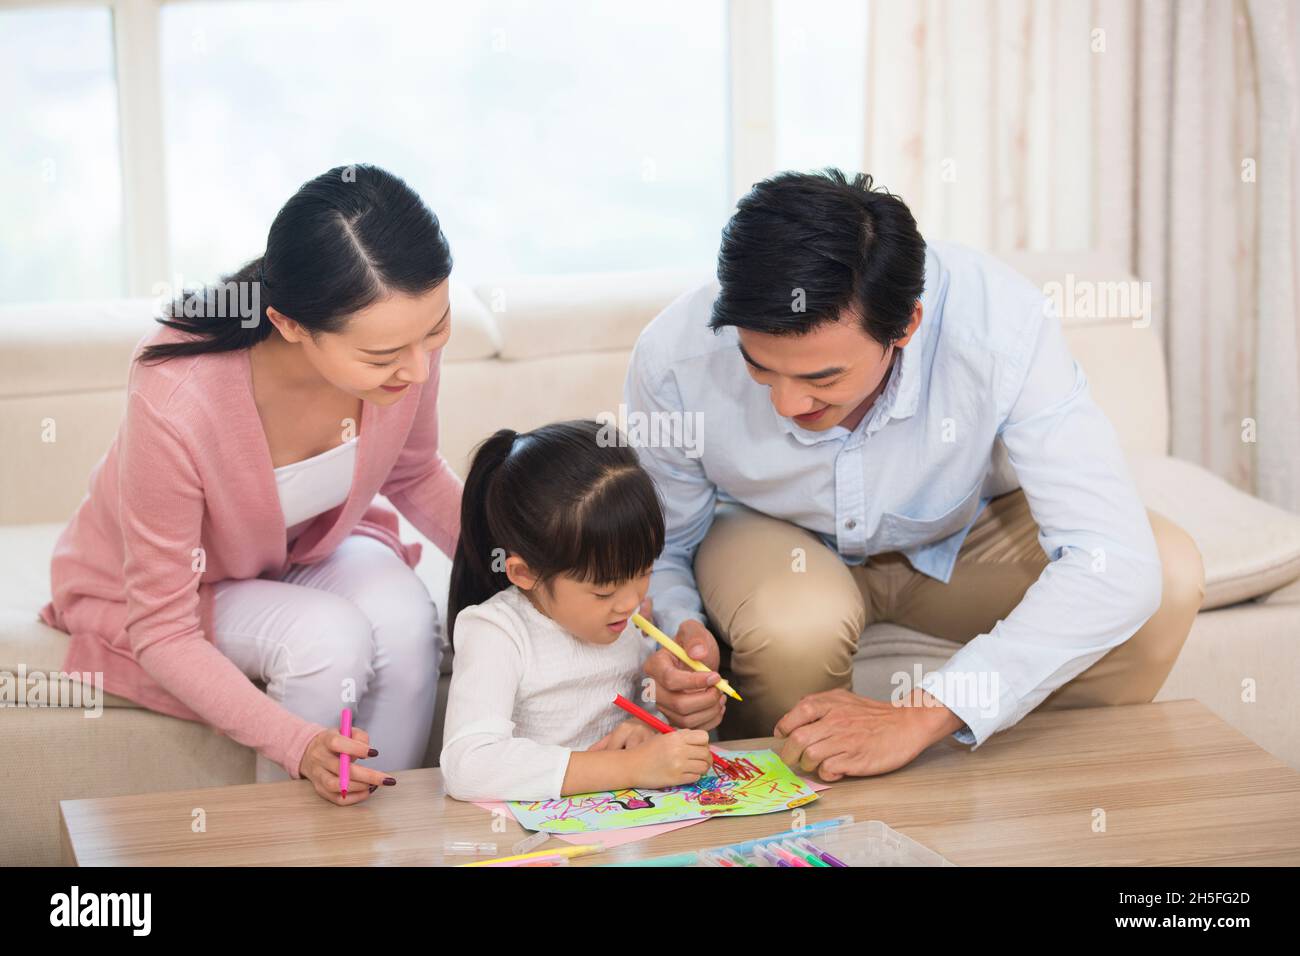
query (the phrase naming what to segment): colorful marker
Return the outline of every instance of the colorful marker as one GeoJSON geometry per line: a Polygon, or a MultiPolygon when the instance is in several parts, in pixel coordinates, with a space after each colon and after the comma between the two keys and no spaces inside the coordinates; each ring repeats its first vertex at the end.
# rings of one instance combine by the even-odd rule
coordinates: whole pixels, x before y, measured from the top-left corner
{"type": "Polygon", "coordinates": [[[508,862],[554,856],[561,856],[571,858],[588,854],[601,852],[606,848],[600,843],[576,845],[518,855],[509,856],[496,859],[459,864],[460,867],[469,868],[491,866],[508,862]]]}
{"type": "MultiPolygon", "coordinates": [[[[639,613],[634,613],[631,619],[641,630],[656,641],[690,668],[698,672],[707,672],[711,670],[708,666],[691,658],[681,646],[639,613]]],[[[712,686],[738,701],[743,700],[739,694],[734,690],[726,679],[721,678],[712,686]]]]}
{"type": "MultiPolygon", "coordinates": [[[[621,695],[616,695],[613,703],[625,711],[661,733],[669,734],[674,732],[672,727],[621,695]]],[[[709,748],[713,763],[728,776],[736,776],[737,772],[730,762],[721,757],[717,752],[709,748]]]]}
{"type": "Polygon", "coordinates": [[[797,841],[782,842],[782,846],[789,852],[805,861],[808,866],[816,868],[829,868],[829,864],[822,860],[819,855],[810,852],[799,846],[797,841]]]}
{"type": "MultiPolygon", "coordinates": [[[[339,774],[342,798],[346,798],[348,793],[350,765],[350,755],[343,752],[340,756],[340,765],[339,774]]],[[[352,723],[352,714],[350,708],[344,708],[341,713],[340,724],[340,734],[346,738],[351,739],[352,723]]]]}
{"type": "Polygon", "coordinates": [[[776,840],[801,838],[806,833],[824,830],[843,825],[852,824],[855,819],[851,816],[845,816],[830,820],[807,824],[803,827],[731,845],[728,848],[744,853],[751,849],[776,840]]]}
{"type": "Polygon", "coordinates": [[[827,866],[838,868],[846,868],[849,866],[834,856],[806,840],[800,839],[795,842],[797,843],[819,858],[824,861],[827,866]]]}

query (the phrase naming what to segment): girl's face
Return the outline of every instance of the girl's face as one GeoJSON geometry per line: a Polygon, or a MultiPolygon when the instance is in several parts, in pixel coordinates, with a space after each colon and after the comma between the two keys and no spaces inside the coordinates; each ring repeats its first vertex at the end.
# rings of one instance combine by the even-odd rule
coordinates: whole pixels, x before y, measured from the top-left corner
{"type": "Polygon", "coordinates": [[[448,279],[421,296],[391,295],[352,315],[340,332],[312,334],[284,315],[269,309],[268,313],[284,339],[301,347],[303,357],[325,380],[343,392],[380,405],[392,405],[401,399],[412,384],[422,384],[429,376],[430,354],[446,345],[451,329],[448,279]]]}
{"type": "Polygon", "coordinates": [[[506,560],[507,577],[524,592],[536,608],[581,641],[593,644],[610,644],[616,641],[628,625],[630,617],[641,605],[647,594],[651,575],[650,568],[638,577],[613,585],[596,585],[566,576],[558,576],[551,581],[549,587],[541,586],[517,555],[509,555],[506,560]]]}

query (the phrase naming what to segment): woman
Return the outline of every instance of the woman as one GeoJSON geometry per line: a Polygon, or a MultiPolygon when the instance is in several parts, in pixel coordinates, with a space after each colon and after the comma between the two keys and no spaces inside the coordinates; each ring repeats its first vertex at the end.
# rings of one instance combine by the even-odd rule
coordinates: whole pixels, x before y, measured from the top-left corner
{"type": "Polygon", "coordinates": [[[132,360],[125,419],[111,447],[92,473],[89,493],[58,541],[51,567],[53,595],[41,618],[72,635],[64,669],[104,673],[104,688],[157,711],[205,723],[258,752],[257,780],[308,777],[321,797],[339,804],[357,803],[394,778],[354,762],[348,798],[339,795],[338,755],[376,756],[372,738],[392,771],[421,765],[434,713],[441,642],[434,605],[414,570],[421,548],[398,540],[396,515],[370,503],[381,492],[427,537],[450,556],[458,535],[461,483],[437,451],[436,397],[441,350],[448,340],[450,251],[436,217],[403,181],[376,167],[335,168],[302,186],[276,215],[264,254],[225,280],[222,287],[255,304],[247,316],[218,316],[210,294],[173,304],[132,360]],[[342,707],[353,707],[357,722],[350,741],[334,731],[342,707]]]}

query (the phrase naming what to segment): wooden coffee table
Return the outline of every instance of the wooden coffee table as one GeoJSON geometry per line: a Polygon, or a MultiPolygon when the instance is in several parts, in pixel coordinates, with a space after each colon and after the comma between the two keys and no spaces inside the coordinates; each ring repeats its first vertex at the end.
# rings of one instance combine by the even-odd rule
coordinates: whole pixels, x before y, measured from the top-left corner
{"type": "MultiPolygon", "coordinates": [[[[850,814],[858,821],[881,820],[959,865],[1300,865],[1300,776],[1193,700],[1109,708],[1037,712],[974,751],[949,739],[933,747],[907,767],[888,775],[838,782],[805,809],[807,823],[850,814]],[[1095,829],[1102,810],[1105,831],[1095,829]]],[[[502,855],[528,834],[512,819],[497,821],[483,809],[445,797],[437,768],[397,772],[398,786],[383,789],[362,805],[343,808],[322,801],[304,780],[60,802],[64,863],[75,865],[436,865],[473,859],[443,854],[445,841],[496,842],[502,855]],[[194,833],[191,825],[201,809],[206,831],[194,833]]],[[[788,815],[715,819],[575,861],[579,865],[647,857],[736,842],[789,829],[788,815]]],[[[765,740],[722,743],[725,748],[764,746],[765,740]]],[[[547,846],[567,845],[552,837],[547,846]]]]}

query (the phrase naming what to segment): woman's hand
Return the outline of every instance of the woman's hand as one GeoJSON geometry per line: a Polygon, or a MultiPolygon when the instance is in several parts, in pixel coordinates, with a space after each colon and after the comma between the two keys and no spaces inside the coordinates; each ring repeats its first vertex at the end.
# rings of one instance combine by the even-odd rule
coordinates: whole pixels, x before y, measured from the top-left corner
{"type": "Polygon", "coordinates": [[[629,718],[621,723],[613,730],[588,748],[589,751],[631,749],[658,736],[659,732],[637,719],[629,718]]]}
{"type": "Polygon", "coordinates": [[[360,765],[358,761],[369,756],[378,756],[378,751],[369,746],[368,733],[353,726],[351,740],[332,730],[322,731],[308,745],[299,766],[300,776],[311,781],[317,793],[327,801],[340,805],[350,805],[364,801],[381,785],[395,786],[396,780],[392,776],[360,765]],[[349,770],[349,791],[345,799],[340,792],[339,758],[344,752],[352,757],[349,770]]]}

